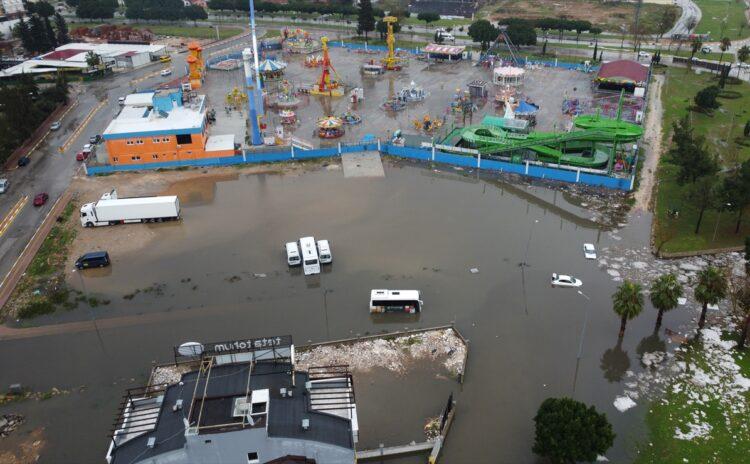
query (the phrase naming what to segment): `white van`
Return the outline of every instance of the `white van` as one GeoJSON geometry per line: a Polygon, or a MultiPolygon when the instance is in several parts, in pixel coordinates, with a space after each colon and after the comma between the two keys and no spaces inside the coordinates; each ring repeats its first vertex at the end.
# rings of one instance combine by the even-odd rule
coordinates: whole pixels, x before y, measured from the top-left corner
{"type": "Polygon", "coordinates": [[[320,262],[319,262],[316,244],[314,237],[302,237],[299,241],[301,251],[304,275],[320,274],[320,262]]]}
{"type": "Polygon", "coordinates": [[[296,242],[288,242],[286,244],[287,262],[289,266],[297,266],[301,264],[300,252],[298,246],[296,242]]]}
{"type": "Polygon", "coordinates": [[[379,313],[402,312],[412,314],[420,312],[423,304],[419,290],[399,290],[371,289],[370,308],[370,313],[379,313]]]}
{"type": "Polygon", "coordinates": [[[322,264],[327,264],[332,263],[332,256],[329,244],[327,240],[317,240],[317,245],[320,262],[322,264]]]}

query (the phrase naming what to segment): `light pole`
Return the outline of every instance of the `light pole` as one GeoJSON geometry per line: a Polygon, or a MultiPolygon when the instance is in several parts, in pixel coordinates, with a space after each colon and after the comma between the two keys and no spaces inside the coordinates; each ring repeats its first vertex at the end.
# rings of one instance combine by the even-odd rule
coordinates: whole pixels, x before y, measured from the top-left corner
{"type": "MultiPolygon", "coordinates": [[[[579,345],[577,354],[576,359],[576,363],[573,386],[573,394],[575,394],[578,373],[580,360],[582,356],[583,344],[589,315],[590,305],[587,304],[586,307],[584,321],[581,332],[579,341],[579,345]]],[[[579,290],[576,292],[583,297],[588,301],[591,299],[585,294],[579,290]]]]}
{"type": "Polygon", "coordinates": [[[103,353],[107,354],[101,334],[99,330],[95,315],[93,309],[88,301],[88,295],[83,278],[82,272],[75,268],[71,271],[78,274],[80,283],[83,293],[84,297],[86,298],[85,303],[89,306],[89,310],[90,318],[92,322],[103,353]]]}
{"type": "Polygon", "coordinates": [[[535,219],[530,229],[528,237],[527,242],[524,259],[519,265],[521,267],[522,275],[522,289],[523,291],[524,305],[525,312],[528,316],[528,309],[526,292],[525,283],[525,267],[528,267],[528,255],[530,243],[533,234],[534,226],[540,220],[535,219]]]}
{"type": "MultiPolygon", "coordinates": [[[[712,238],[712,243],[713,241],[714,243],[717,232],[719,224],[721,212],[721,210],[720,209],[717,213],[717,219],[715,225],[715,227],[712,238]]],[[[733,205],[730,203],[726,203],[725,206],[729,208],[733,205]]]]}

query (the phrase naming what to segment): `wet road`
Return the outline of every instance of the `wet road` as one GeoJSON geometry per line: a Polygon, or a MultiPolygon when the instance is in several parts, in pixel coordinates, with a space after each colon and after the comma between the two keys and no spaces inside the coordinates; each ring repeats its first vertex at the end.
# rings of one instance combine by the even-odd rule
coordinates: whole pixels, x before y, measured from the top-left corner
{"type": "MultiPolygon", "coordinates": [[[[433,403],[436,414],[452,389],[460,406],[443,455],[445,462],[536,463],[531,451],[534,413],[546,397],[567,395],[594,405],[607,414],[618,436],[608,456],[613,462],[627,462],[642,432],[642,406],[621,414],[612,405],[626,370],[641,370],[636,352],[651,333],[655,312],[648,306],[641,317],[630,323],[623,344],[617,345],[618,320],[611,310],[611,296],[617,285],[580,252],[584,240],[606,248],[608,236],[595,227],[586,211],[565,202],[563,193],[465,177],[450,169],[433,170],[400,164],[387,164],[384,179],[345,179],[341,171],[321,169],[304,175],[241,175],[215,183],[209,171],[203,180],[174,185],[184,204],[182,223],[159,225],[159,239],[132,253],[113,256],[113,266],[103,274],[72,278],[71,285],[113,301],[107,306],[56,315],[39,323],[97,319],[96,330],[8,340],[0,344],[0,385],[20,382],[37,390],[86,388],[48,401],[19,403],[5,409],[29,414],[25,429],[44,424],[49,442],[40,462],[101,462],[107,447],[106,434],[124,388],[143,384],[151,361],[170,361],[171,346],[189,340],[207,341],[291,333],[297,344],[398,329],[434,326],[453,321],[471,344],[465,386],[425,375],[421,386],[411,379],[381,392],[382,377],[368,380],[357,394],[359,402],[375,401],[380,414],[367,414],[359,432],[364,446],[390,445],[423,439],[415,422],[401,425],[401,417],[424,418],[433,403]],[[330,240],[335,262],[322,275],[308,278],[286,268],[282,244],[306,234],[330,240]],[[416,323],[397,318],[375,320],[368,315],[367,300],[371,288],[420,288],[426,306],[416,323]],[[548,285],[551,272],[570,273],[584,280],[583,295],[548,285]],[[583,344],[580,339],[585,317],[588,321],[583,344]]],[[[644,246],[648,239],[648,216],[618,232],[622,243],[644,246]]],[[[677,324],[689,314],[670,314],[669,324],[677,324]]],[[[403,462],[423,462],[420,457],[403,462]]]]}

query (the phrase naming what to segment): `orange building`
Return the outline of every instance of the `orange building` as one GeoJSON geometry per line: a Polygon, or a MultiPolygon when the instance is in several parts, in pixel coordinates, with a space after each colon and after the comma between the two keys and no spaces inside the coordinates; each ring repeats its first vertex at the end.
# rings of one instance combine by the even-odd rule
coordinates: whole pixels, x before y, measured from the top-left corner
{"type": "Polygon", "coordinates": [[[200,95],[188,103],[184,103],[181,89],[167,89],[154,92],[131,94],[126,97],[124,107],[103,133],[103,138],[108,154],[108,162],[112,165],[135,164],[232,156],[235,155],[234,134],[209,136],[205,105],[205,96],[200,95]]]}

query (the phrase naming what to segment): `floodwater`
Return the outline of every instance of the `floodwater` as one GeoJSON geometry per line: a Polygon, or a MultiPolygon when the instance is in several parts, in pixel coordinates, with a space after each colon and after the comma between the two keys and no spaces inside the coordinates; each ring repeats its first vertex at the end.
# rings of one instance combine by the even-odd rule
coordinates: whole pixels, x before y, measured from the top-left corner
{"type": "MultiPolygon", "coordinates": [[[[471,344],[464,386],[427,369],[409,380],[380,370],[354,380],[363,417],[360,434],[363,446],[394,445],[417,440],[425,417],[438,414],[451,390],[456,394],[457,416],[443,452],[443,462],[532,463],[533,417],[541,401],[550,396],[572,396],[606,412],[618,436],[608,456],[613,462],[628,462],[642,433],[642,406],[620,414],[612,404],[627,369],[639,371],[638,344],[652,343],[653,308],[630,323],[622,345],[617,344],[618,319],[611,310],[611,295],[617,286],[594,262],[582,258],[582,242],[592,242],[602,249],[610,240],[580,207],[570,204],[561,192],[476,178],[474,174],[387,161],[385,178],[344,178],[341,169],[316,168],[303,175],[262,174],[204,178],[170,187],[183,199],[183,221],[159,225],[159,238],[137,251],[120,255],[112,248],[113,266],[103,274],[77,273],[69,283],[87,293],[111,300],[110,305],[57,314],[37,323],[95,320],[97,329],[7,340],[0,343],[0,386],[20,382],[40,392],[56,387],[75,391],[46,401],[17,403],[2,410],[29,414],[23,431],[42,425],[48,441],[40,462],[102,462],[108,444],[106,436],[124,388],[143,385],[152,362],[170,361],[172,346],[191,340],[204,342],[291,333],[296,344],[411,328],[429,327],[453,322],[471,344]],[[306,235],[329,239],[335,261],[318,276],[308,277],[286,266],[283,244],[306,235]],[[373,319],[367,309],[371,288],[420,289],[425,303],[419,319],[394,317],[373,319]],[[551,272],[569,273],[583,279],[582,295],[574,290],[550,287],[551,272]]],[[[647,244],[649,217],[638,216],[620,234],[623,243],[647,244]]],[[[678,323],[689,314],[670,314],[669,323],[678,323]]],[[[413,457],[402,462],[423,462],[423,457],[413,457]]]]}

